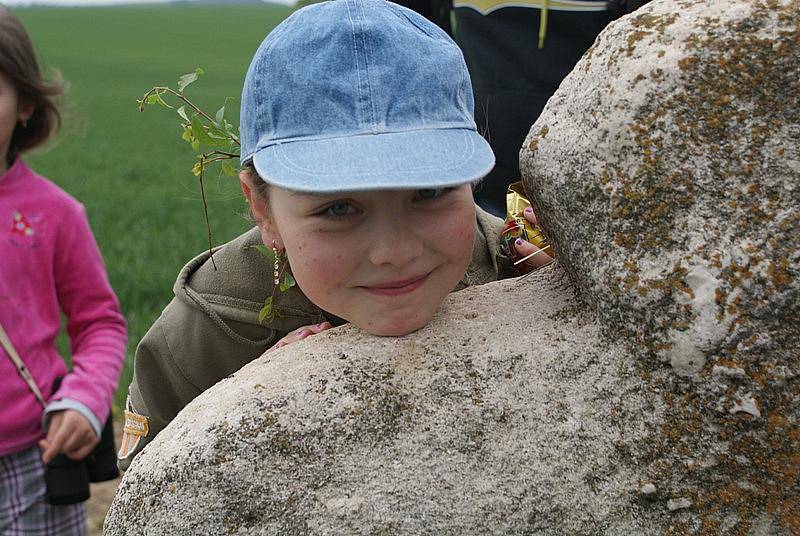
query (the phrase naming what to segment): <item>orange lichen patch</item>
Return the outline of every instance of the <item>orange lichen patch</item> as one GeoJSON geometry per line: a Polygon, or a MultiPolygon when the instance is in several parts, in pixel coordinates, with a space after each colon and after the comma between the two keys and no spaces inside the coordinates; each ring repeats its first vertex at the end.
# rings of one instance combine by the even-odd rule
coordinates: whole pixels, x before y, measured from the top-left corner
{"type": "Polygon", "coordinates": [[[716,365],[728,368],[742,368],[740,364],[730,359],[724,359],[724,358],[716,361],[716,365]]]}
{"type": "Polygon", "coordinates": [[[767,270],[768,275],[774,287],[777,289],[783,286],[787,286],[792,283],[793,279],[789,272],[789,260],[784,256],[779,258],[777,262],[773,261],[770,261],[767,270]]]}
{"type": "MultiPolygon", "coordinates": [[[[729,418],[718,422],[724,427],[717,433],[720,441],[733,441],[729,455],[724,455],[714,469],[719,485],[704,485],[694,496],[694,508],[699,514],[701,525],[700,534],[718,534],[714,530],[720,519],[734,512],[739,521],[731,530],[730,534],[747,534],[752,525],[752,521],[765,511],[773,514],[777,513],[779,523],[792,534],[798,526],[798,495],[795,489],[800,480],[800,452],[797,441],[786,441],[786,436],[775,433],[767,444],[756,442],[739,419],[729,418]],[[718,479],[723,474],[731,475],[729,479],[718,479]],[[744,487],[738,482],[747,482],[744,487]]],[[[783,423],[784,419],[776,419],[773,414],[772,421],[783,423]]]]}
{"type": "Polygon", "coordinates": [[[672,348],[674,344],[667,342],[655,342],[650,345],[651,352],[655,354],[661,352],[666,351],[672,348]]]}
{"type": "Polygon", "coordinates": [[[549,127],[545,125],[546,126],[542,126],[539,132],[539,136],[544,139],[547,135],[549,131],[549,127]]]}
{"type": "Polygon", "coordinates": [[[629,33],[626,41],[627,43],[626,53],[628,57],[632,56],[635,49],[636,43],[642,40],[646,36],[650,34],[650,31],[637,30],[629,33]]]}
{"type": "Polygon", "coordinates": [[[688,56],[678,61],[678,67],[683,70],[693,69],[700,60],[697,56],[688,56]]]}
{"type": "Polygon", "coordinates": [[[780,510],[780,524],[787,530],[789,534],[795,535],[800,534],[800,493],[795,493],[781,503],[780,510]]]}
{"type": "Polygon", "coordinates": [[[664,533],[665,536],[686,536],[693,533],[695,531],[691,531],[688,524],[683,522],[679,522],[668,527],[667,528],[664,533]]]}
{"type": "Polygon", "coordinates": [[[638,285],[639,281],[639,277],[636,273],[631,273],[626,276],[623,279],[624,286],[626,290],[630,290],[638,285]]]}
{"type": "Polygon", "coordinates": [[[617,232],[614,239],[614,243],[619,246],[628,249],[632,249],[635,243],[633,237],[625,235],[619,232],[617,232]]]}
{"type": "Polygon", "coordinates": [[[538,141],[536,138],[532,138],[528,146],[528,148],[531,152],[535,153],[537,151],[538,147],[538,141]]]}

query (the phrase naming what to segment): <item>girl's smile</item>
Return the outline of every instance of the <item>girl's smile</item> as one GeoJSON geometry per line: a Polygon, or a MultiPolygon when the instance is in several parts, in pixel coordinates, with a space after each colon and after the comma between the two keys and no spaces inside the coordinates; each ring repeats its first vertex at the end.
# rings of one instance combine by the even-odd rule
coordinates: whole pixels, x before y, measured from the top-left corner
{"type": "Polygon", "coordinates": [[[472,257],[475,222],[475,208],[470,185],[441,189],[362,192],[328,195],[298,193],[272,186],[268,190],[268,202],[252,194],[252,180],[247,176],[245,192],[249,197],[265,243],[270,245],[273,239],[285,248],[291,269],[299,287],[310,300],[325,311],[351,322],[372,334],[398,336],[417,330],[429,322],[443,300],[461,280],[472,257]]]}
{"type": "Polygon", "coordinates": [[[391,296],[398,296],[412,292],[420,288],[426,281],[430,273],[427,273],[420,276],[410,278],[405,280],[388,282],[362,287],[367,291],[378,295],[391,296]]]}

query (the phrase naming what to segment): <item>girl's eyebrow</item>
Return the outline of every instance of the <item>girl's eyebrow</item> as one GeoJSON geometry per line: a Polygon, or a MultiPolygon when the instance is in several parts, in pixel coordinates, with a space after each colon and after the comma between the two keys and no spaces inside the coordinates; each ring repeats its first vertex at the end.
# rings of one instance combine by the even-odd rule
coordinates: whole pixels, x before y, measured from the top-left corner
{"type": "Polygon", "coordinates": [[[348,194],[343,192],[341,193],[334,192],[330,193],[325,193],[303,192],[287,190],[291,197],[297,198],[301,198],[311,200],[315,200],[336,199],[349,197],[348,194]]]}
{"type": "Polygon", "coordinates": [[[297,201],[317,201],[321,197],[320,194],[317,194],[309,192],[300,192],[296,191],[286,190],[287,193],[290,199],[297,201]]]}

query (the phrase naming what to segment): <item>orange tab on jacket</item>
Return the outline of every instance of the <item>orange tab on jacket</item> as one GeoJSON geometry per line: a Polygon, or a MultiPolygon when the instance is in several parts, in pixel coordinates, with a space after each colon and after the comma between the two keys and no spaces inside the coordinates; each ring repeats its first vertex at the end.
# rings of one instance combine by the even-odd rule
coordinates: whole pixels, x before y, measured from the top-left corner
{"type": "Polygon", "coordinates": [[[149,422],[147,417],[127,410],[125,410],[125,423],[123,431],[123,436],[118,454],[119,459],[127,458],[131,454],[135,452],[140,442],[142,437],[147,437],[149,430],[149,422]]]}

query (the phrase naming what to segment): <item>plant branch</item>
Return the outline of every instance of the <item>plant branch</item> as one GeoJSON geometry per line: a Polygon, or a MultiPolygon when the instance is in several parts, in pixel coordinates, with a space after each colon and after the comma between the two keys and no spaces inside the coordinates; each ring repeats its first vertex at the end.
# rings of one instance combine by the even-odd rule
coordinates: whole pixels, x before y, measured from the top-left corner
{"type": "MultiPolygon", "coordinates": [[[[199,115],[211,123],[215,123],[215,120],[202,110],[183,94],[167,86],[157,86],[152,88],[144,94],[139,104],[139,111],[143,112],[148,97],[154,94],[168,93],[174,96],[183,102],[199,115]]],[[[240,145],[240,141],[238,137],[230,133],[229,135],[235,144],[240,145]]]]}
{"type": "Polygon", "coordinates": [[[215,272],[217,268],[213,255],[212,237],[208,213],[208,208],[204,190],[204,172],[205,158],[201,156],[201,165],[199,177],[200,189],[204,212],[205,221],[207,229],[207,233],[209,250],[209,253],[215,272]]]}

